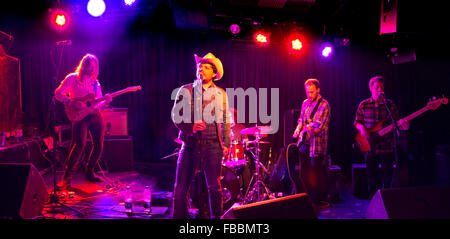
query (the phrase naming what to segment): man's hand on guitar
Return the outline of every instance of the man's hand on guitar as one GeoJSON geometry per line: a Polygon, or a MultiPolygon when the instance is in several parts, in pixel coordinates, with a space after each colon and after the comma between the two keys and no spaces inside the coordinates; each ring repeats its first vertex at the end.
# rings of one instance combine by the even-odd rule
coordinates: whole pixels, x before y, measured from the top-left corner
{"type": "Polygon", "coordinates": [[[105,103],[108,105],[111,103],[112,99],[112,98],[111,94],[105,94],[104,99],[105,99],[105,103]]]}

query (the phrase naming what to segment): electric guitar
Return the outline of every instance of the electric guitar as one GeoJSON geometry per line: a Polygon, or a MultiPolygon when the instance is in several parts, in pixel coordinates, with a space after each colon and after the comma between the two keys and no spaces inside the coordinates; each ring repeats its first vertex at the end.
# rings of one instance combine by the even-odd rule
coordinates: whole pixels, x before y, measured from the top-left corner
{"type": "Polygon", "coordinates": [[[308,126],[310,126],[314,128],[319,128],[320,126],[320,122],[313,121],[315,122],[309,122],[307,125],[303,126],[303,127],[299,134],[298,139],[296,144],[298,148],[302,143],[303,143],[306,136],[308,126]]]}
{"type": "MultiPolygon", "coordinates": [[[[393,130],[394,126],[395,125],[391,124],[383,128],[382,129],[382,125],[384,121],[381,121],[376,125],[366,131],[369,133],[369,138],[364,138],[358,130],[355,137],[355,142],[359,149],[363,153],[370,151],[370,142],[373,137],[383,136],[393,130]]],[[[409,121],[415,118],[431,109],[436,110],[440,105],[449,103],[446,97],[428,102],[426,106],[415,112],[402,119],[404,119],[409,121]]]]}
{"type": "MultiPolygon", "coordinates": [[[[82,106],[79,108],[72,107],[71,104],[65,105],[65,111],[68,119],[72,122],[77,122],[83,119],[88,115],[97,112],[99,103],[105,100],[105,96],[97,99],[93,98],[96,96],[89,94],[83,97],[72,99],[74,101],[82,102],[82,106]]],[[[142,89],[142,86],[132,86],[115,92],[110,94],[112,98],[123,94],[129,92],[134,92],[142,89]]]]}

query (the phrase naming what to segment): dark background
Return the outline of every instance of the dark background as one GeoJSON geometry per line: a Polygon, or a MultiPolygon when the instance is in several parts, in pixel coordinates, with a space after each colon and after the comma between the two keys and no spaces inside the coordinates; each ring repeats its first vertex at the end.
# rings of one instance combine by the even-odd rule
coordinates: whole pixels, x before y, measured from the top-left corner
{"type": "MultiPolygon", "coordinates": [[[[178,146],[173,140],[179,133],[171,121],[170,112],[173,105],[170,94],[179,86],[192,82],[195,76],[194,54],[202,56],[211,51],[224,64],[224,77],[216,83],[223,88],[279,88],[280,127],[278,133],[269,137],[275,152],[283,146],[283,113],[289,109],[299,109],[305,97],[303,83],[308,78],[318,78],[321,83],[321,94],[331,105],[331,118],[328,151],[334,162],[342,167],[346,175],[351,176],[351,163],[362,162],[359,154],[352,149],[355,112],[360,101],[370,96],[368,85],[369,78],[378,74],[386,77],[386,95],[395,101],[402,115],[405,116],[425,106],[431,96],[449,96],[448,77],[450,72],[448,39],[450,27],[442,6],[412,1],[399,1],[398,16],[398,33],[379,36],[381,1],[316,1],[296,5],[290,0],[283,9],[256,6],[254,1],[185,1],[141,1],[132,9],[124,9],[120,2],[108,3],[104,16],[97,18],[89,17],[85,10],[85,1],[39,1],[12,4],[1,9],[0,29],[15,38],[7,53],[21,60],[22,98],[23,124],[36,126],[42,133],[46,133],[51,99],[54,90],[67,73],[72,72],[84,54],[93,52],[100,60],[100,79],[104,93],[116,91],[128,86],[141,85],[144,90],[116,97],[111,104],[115,108],[128,108],[129,130],[134,139],[135,161],[176,163],[173,157],[162,162],[161,157],[173,153],[178,146]],[[307,37],[304,51],[298,55],[289,54],[283,42],[288,28],[293,25],[298,26],[307,37]],[[72,11],[70,27],[59,33],[49,25],[48,11],[59,3],[72,11]],[[350,38],[350,45],[337,47],[333,59],[323,60],[318,53],[320,42],[326,38],[350,38]],[[256,46],[250,39],[252,26],[272,28],[272,43],[266,47],[256,46]],[[390,50],[394,45],[400,49],[415,49],[417,60],[400,64],[392,64],[390,50]],[[232,36],[226,29],[231,22],[240,22],[243,30],[240,36],[232,36]],[[55,42],[69,39],[73,42],[71,46],[56,46],[55,42]],[[62,50],[61,67],[56,73],[62,50]]],[[[410,171],[419,184],[434,182],[439,165],[444,161],[448,168],[449,120],[449,107],[444,105],[413,120],[407,135],[409,146],[407,158],[415,168],[410,171]]],[[[68,121],[60,111],[57,118],[61,124],[68,121]]]]}

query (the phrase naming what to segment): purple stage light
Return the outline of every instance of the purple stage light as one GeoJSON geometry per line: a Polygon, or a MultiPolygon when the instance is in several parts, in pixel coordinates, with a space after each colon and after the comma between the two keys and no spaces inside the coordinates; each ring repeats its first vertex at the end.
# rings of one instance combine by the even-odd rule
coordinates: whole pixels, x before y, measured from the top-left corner
{"type": "Polygon", "coordinates": [[[323,47],[321,53],[322,57],[323,57],[327,58],[331,56],[333,52],[333,47],[328,45],[327,45],[323,47]]]}

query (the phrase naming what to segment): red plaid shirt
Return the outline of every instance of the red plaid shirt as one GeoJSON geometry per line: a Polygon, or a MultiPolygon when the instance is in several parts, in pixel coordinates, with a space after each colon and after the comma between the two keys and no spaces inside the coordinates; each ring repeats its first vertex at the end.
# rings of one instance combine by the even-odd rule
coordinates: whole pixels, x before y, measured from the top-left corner
{"type": "MultiPolygon", "coordinates": [[[[327,153],[328,132],[328,128],[330,120],[330,108],[328,102],[323,98],[316,112],[312,118],[312,121],[318,122],[320,131],[316,134],[312,135],[307,134],[305,138],[305,143],[309,144],[310,154],[311,157],[316,157],[320,155],[326,155],[327,153]]],[[[306,126],[310,117],[310,114],[313,110],[318,100],[321,96],[319,95],[315,101],[311,103],[306,99],[303,101],[300,116],[298,120],[299,125],[301,123],[302,127],[306,126]]]]}
{"type": "MultiPolygon", "coordinates": [[[[380,121],[384,121],[383,124],[383,128],[391,124],[392,122],[389,117],[389,115],[384,104],[380,104],[374,101],[372,97],[362,101],[359,105],[356,113],[356,117],[354,123],[355,127],[359,123],[363,125],[368,129],[370,129],[377,125],[380,121]]],[[[372,153],[388,153],[393,152],[394,147],[393,134],[393,130],[391,132],[383,136],[374,137],[370,140],[371,146],[372,153]]],[[[400,115],[398,109],[395,104],[392,100],[386,99],[387,105],[388,105],[394,119],[397,121],[400,119],[400,115]]]]}

